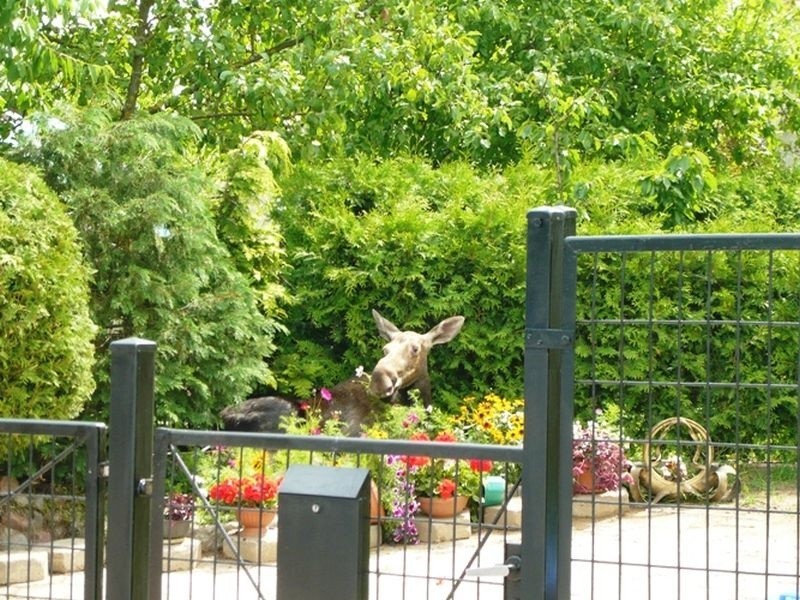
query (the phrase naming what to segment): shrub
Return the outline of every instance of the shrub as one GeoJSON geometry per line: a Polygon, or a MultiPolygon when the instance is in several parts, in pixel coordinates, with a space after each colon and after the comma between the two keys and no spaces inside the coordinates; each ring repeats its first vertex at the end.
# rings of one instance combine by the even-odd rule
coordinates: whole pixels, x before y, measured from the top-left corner
{"type": "MultiPolygon", "coordinates": [[[[213,154],[200,155],[196,147],[200,131],[188,120],[166,115],[113,122],[105,112],[91,110],[81,113],[64,110],[55,117],[40,120],[37,135],[20,148],[19,157],[42,166],[50,183],[68,205],[84,243],[86,257],[96,271],[92,284],[92,315],[102,330],[97,338],[96,393],[86,416],[103,420],[107,417],[109,359],[108,344],[115,339],[133,336],[154,340],[158,345],[156,388],[158,421],[174,426],[213,427],[220,408],[244,399],[255,386],[272,381],[265,359],[274,351],[273,338],[279,326],[274,315],[261,312],[271,305],[264,295],[270,288],[255,282],[253,272],[270,262],[260,251],[266,247],[241,232],[248,225],[240,210],[230,211],[230,203],[247,201],[249,188],[258,187],[252,175],[229,186],[221,199],[217,196],[223,185],[213,154]],[[214,209],[236,215],[224,237],[231,247],[220,241],[214,209]]],[[[265,282],[274,280],[274,273],[262,273],[265,282]]],[[[246,166],[251,170],[256,167],[251,159],[246,166]]]]}
{"type": "Polygon", "coordinates": [[[89,270],[82,260],[76,231],[64,207],[38,176],[28,169],[0,159],[0,411],[3,415],[24,418],[69,419],[79,414],[94,389],[92,375],[94,326],[89,315],[89,270]]]}
{"type": "Polygon", "coordinates": [[[286,275],[287,286],[296,303],[287,312],[292,336],[283,343],[273,365],[281,392],[308,398],[315,384],[331,385],[348,376],[359,364],[369,368],[379,356],[382,344],[369,311],[375,308],[402,328],[425,331],[441,319],[458,313],[467,319],[458,339],[432,352],[429,359],[435,404],[454,407],[462,396],[491,389],[517,395],[522,377],[525,250],[525,207],[537,203],[535,189],[528,186],[524,197],[505,193],[502,178],[482,178],[465,164],[453,164],[435,170],[419,159],[401,158],[379,164],[361,158],[310,168],[301,166],[289,180],[283,182],[284,196],[276,214],[281,222],[292,268],[286,275]]]}
{"type": "MultiPolygon", "coordinates": [[[[399,158],[379,164],[360,158],[301,168],[283,184],[285,192],[277,214],[282,223],[291,268],[286,281],[298,302],[288,311],[287,325],[291,331],[273,365],[281,392],[308,396],[315,385],[333,383],[380,356],[380,344],[369,313],[375,307],[402,327],[422,329],[452,313],[467,317],[459,338],[429,356],[435,405],[453,410],[467,396],[521,397],[522,387],[525,286],[525,216],[528,208],[554,203],[549,179],[538,167],[521,164],[497,174],[481,174],[461,163],[434,169],[417,159],[399,158]]],[[[732,360],[736,327],[714,330],[710,354],[705,344],[708,330],[696,327],[679,333],[663,325],[653,328],[659,359],[651,359],[649,337],[643,329],[616,327],[621,316],[647,319],[651,281],[656,282],[655,316],[669,320],[706,317],[707,255],[702,253],[659,253],[654,264],[648,254],[582,256],[578,274],[578,320],[606,319],[601,327],[578,327],[575,368],[578,380],[647,380],[651,362],[656,380],[675,381],[677,360],[683,361],[682,377],[701,382],[709,373],[715,381],[733,381],[732,360]]],[[[713,172],[702,156],[692,158],[702,205],[715,208],[684,211],[665,195],[659,205],[640,183],[649,177],[663,188],[670,177],[677,178],[683,158],[677,151],[662,164],[655,156],[625,163],[579,165],[572,173],[568,203],[578,210],[578,234],[651,234],[664,232],[664,222],[671,220],[685,232],[764,232],[790,229],[800,206],[799,173],[774,167],[759,173],[713,172]]],[[[649,397],[645,386],[628,386],[620,399],[619,384],[577,387],[577,418],[591,419],[595,409],[619,404],[632,434],[644,435],[649,405],[654,407],[652,418],[659,419],[676,412],[702,420],[706,407],[701,387],[684,388],[676,399],[669,388],[659,388],[660,397],[649,397]]],[[[791,392],[773,391],[770,408],[755,390],[715,391],[711,417],[715,439],[734,435],[737,413],[754,415],[741,439],[764,442],[768,430],[774,440],[792,441],[796,427],[791,392]]],[[[774,255],[773,318],[791,322],[799,312],[797,268],[791,252],[774,255]]],[[[743,346],[750,357],[772,355],[774,381],[790,382],[797,363],[790,355],[796,343],[791,327],[773,331],[771,341],[757,335],[743,346]]],[[[718,256],[711,262],[712,317],[734,318],[738,256],[718,256]]],[[[763,315],[769,256],[743,253],[741,269],[743,315],[763,315]]],[[[739,361],[741,381],[764,381],[764,362],[739,361]]],[[[692,179],[678,182],[692,189],[692,179]]]]}

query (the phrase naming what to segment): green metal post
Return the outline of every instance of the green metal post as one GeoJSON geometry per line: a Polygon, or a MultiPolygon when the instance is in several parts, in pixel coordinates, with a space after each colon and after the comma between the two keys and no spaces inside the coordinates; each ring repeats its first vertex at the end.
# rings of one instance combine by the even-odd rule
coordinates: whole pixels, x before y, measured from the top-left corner
{"type": "Polygon", "coordinates": [[[107,546],[107,600],[148,600],[148,561],[154,418],[154,372],[156,343],[136,338],[128,338],[111,343],[111,387],[109,437],[109,493],[107,546]]]}
{"type": "Polygon", "coordinates": [[[564,207],[542,207],[529,211],[528,218],[526,296],[525,358],[524,388],[525,392],[525,459],[522,478],[523,525],[522,534],[522,596],[527,599],[568,600],[570,587],[571,496],[571,400],[562,405],[563,384],[561,366],[561,353],[572,348],[574,332],[562,329],[563,271],[564,236],[575,232],[575,210],[564,207]]]}

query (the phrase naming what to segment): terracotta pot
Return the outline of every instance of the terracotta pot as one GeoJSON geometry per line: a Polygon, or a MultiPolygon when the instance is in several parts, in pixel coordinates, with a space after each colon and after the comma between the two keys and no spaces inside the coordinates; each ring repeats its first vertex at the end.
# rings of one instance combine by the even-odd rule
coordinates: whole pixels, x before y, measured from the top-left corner
{"type": "Polygon", "coordinates": [[[455,496],[447,499],[434,497],[418,497],[417,499],[420,505],[420,512],[434,518],[452,517],[464,511],[469,501],[469,496],[455,496]]]}
{"type": "Polygon", "coordinates": [[[250,507],[243,507],[238,509],[237,514],[237,520],[242,528],[241,535],[246,536],[261,536],[275,517],[275,510],[250,507]]]}
{"type": "Polygon", "coordinates": [[[602,492],[603,490],[598,487],[591,470],[585,471],[575,478],[575,482],[585,491],[575,493],[580,493],[591,494],[595,492],[602,492]]]}
{"type": "Polygon", "coordinates": [[[378,486],[374,482],[371,482],[370,505],[370,520],[371,524],[375,524],[379,522],[381,517],[385,516],[384,510],[380,502],[378,486]]]}

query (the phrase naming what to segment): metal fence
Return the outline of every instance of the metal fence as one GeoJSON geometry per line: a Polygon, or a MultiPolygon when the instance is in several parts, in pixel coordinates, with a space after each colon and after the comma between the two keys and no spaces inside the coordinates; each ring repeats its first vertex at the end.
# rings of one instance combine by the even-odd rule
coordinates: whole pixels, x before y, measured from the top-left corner
{"type": "MultiPolygon", "coordinates": [[[[575,236],[575,211],[561,207],[546,207],[529,212],[524,385],[525,443],[516,447],[328,437],[186,431],[153,427],[155,343],[134,339],[113,343],[107,522],[105,518],[104,426],[92,424],[0,421],[4,436],[29,436],[28,465],[6,464],[6,472],[33,474],[0,500],[4,518],[12,512],[45,513],[36,495],[52,496],[70,525],[62,532],[66,540],[85,539],[85,578],[78,568],[76,541],[67,542],[72,570],[33,581],[34,533],[0,551],[10,565],[12,552],[23,551],[21,582],[0,584],[0,598],[210,599],[215,598],[313,598],[351,584],[359,591],[347,598],[504,598],[792,599],[799,595],[798,453],[800,353],[800,235],[575,236]],[[480,502],[454,517],[417,517],[371,510],[364,486],[337,490],[323,481],[306,481],[313,499],[303,505],[314,515],[326,515],[330,497],[341,507],[332,523],[293,527],[283,499],[271,524],[254,536],[242,529],[238,515],[208,498],[208,489],[223,475],[220,467],[203,481],[196,477],[200,463],[242,462],[245,453],[281,461],[291,472],[303,465],[334,465],[353,482],[366,471],[379,483],[396,457],[492,460],[506,476],[498,502],[480,502]],[[619,491],[575,494],[573,453],[579,441],[596,454],[613,446],[627,455],[614,474],[626,484],[619,491]],[[163,523],[168,491],[182,488],[196,499],[186,531],[172,538],[172,524],[163,523]],[[419,543],[389,534],[404,524],[417,530],[419,543]],[[280,555],[307,567],[287,579],[280,555]],[[76,489],[48,487],[48,481],[74,481],[76,489]],[[33,444],[32,435],[51,435],[50,445],[33,444]],[[348,520],[349,507],[356,507],[356,520],[348,520]]],[[[54,569],[58,535],[44,541],[49,569],[54,569]]],[[[5,539],[20,528],[6,521],[5,539]]]]}
{"type": "MultiPolygon", "coordinates": [[[[509,511],[498,505],[444,517],[416,515],[409,520],[418,536],[391,541],[391,533],[405,520],[389,511],[372,513],[369,528],[369,598],[503,598],[504,579],[500,576],[478,577],[471,569],[494,567],[505,563],[507,543],[520,543],[520,499],[512,473],[518,473],[523,451],[518,447],[381,440],[188,431],[160,429],[156,433],[156,479],[168,488],[195,472],[198,463],[210,457],[213,463],[221,452],[241,464],[244,451],[263,450],[264,460],[274,460],[277,453],[288,466],[316,463],[337,464],[337,468],[370,467],[375,481],[382,478],[381,469],[395,458],[411,454],[429,459],[481,459],[504,465],[509,484],[501,493],[508,494],[509,511]]],[[[235,588],[237,598],[275,598],[280,543],[300,547],[304,562],[328,561],[331,568],[323,568],[325,584],[333,588],[337,580],[348,577],[347,566],[338,567],[335,554],[320,558],[314,547],[335,536],[337,552],[346,553],[358,542],[355,528],[335,522],[326,523],[321,534],[312,532],[311,522],[299,538],[283,528],[282,516],[256,537],[243,536],[235,517],[235,508],[218,507],[206,498],[208,488],[215,480],[196,482],[195,494],[199,499],[189,536],[174,543],[157,541],[155,546],[163,548],[163,556],[151,555],[150,597],[190,599],[228,597],[235,588]],[[163,579],[157,576],[163,569],[171,574],[163,579]],[[186,559],[194,551],[194,560],[186,559]]],[[[313,583],[307,574],[302,587],[286,597],[291,598],[331,597],[313,595],[309,590],[313,583]]],[[[159,522],[163,503],[153,503],[152,523],[159,522]]],[[[162,498],[163,487],[156,485],[153,497],[162,498]]],[[[379,506],[384,505],[380,489],[375,490],[379,506]]],[[[154,539],[162,535],[157,526],[152,532],[154,539]]]]}
{"type": "Polygon", "coordinates": [[[588,420],[603,421],[631,461],[630,497],[611,495],[611,519],[592,518],[603,505],[578,495],[574,507],[587,519],[575,518],[571,542],[572,598],[794,599],[800,596],[798,494],[798,401],[800,370],[800,235],[720,235],[569,237],[565,240],[563,297],[566,328],[576,331],[575,345],[564,377],[574,384],[574,414],[588,420]]]}
{"type": "Polygon", "coordinates": [[[95,599],[102,588],[105,506],[103,499],[108,466],[105,459],[106,445],[106,428],[104,424],[3,419],[0,423],[0,444],[6,457],[3,467],[5,474],[0,489],[0,596],[8,598],[54,598],[95,599]]]}

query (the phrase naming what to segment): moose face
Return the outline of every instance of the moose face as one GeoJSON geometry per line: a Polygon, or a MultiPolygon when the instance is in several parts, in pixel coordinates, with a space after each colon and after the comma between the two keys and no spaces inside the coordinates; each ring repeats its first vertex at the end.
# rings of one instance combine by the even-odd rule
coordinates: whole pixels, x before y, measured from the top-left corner
{"type": "Polygon", "coordinates": [[[374,310],[372,312],[380,335],[387,341],[383,349],[384,355],[378,362],[372,372],[369,388],[370,395],[395,401],[400,397],[405,398],[407,390],[411,388],[419,389],[423,402],[428,406],[431,402],[431,389],[427,361],[429,351],[435,345],[445,343],[453,339],[460,331],[464,322],[464,316],[454,316],[442,321],[426,333],[422,334],[411,331],[402,331],[374,310]]]}

